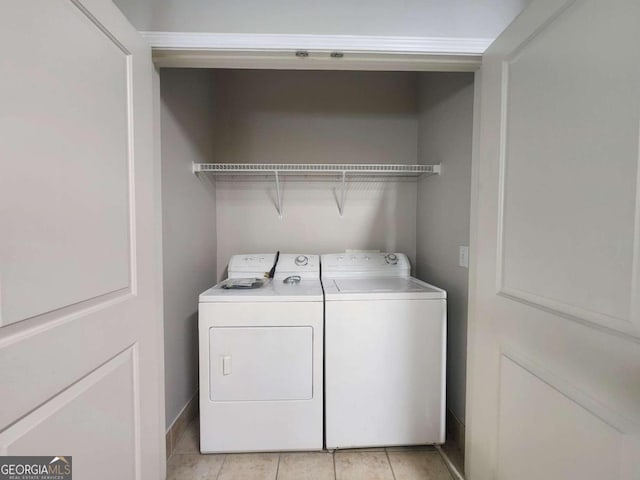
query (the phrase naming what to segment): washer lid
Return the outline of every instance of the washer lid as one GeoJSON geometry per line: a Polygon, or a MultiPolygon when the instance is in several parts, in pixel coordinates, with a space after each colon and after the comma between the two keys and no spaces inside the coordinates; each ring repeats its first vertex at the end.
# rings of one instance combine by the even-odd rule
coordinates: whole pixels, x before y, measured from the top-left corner
{"type": "Polygon", "coordinates": [[[302,278],[298,283],[285,283],[279,279],[272,279],[267,281],[262,287],[249,289],[223,289],[220,283],[199,295],[199,303],[226,302],[248,303],[255,302],[302,302],[323,301],[323,296],[322,287],[319,279],[310,279],[302,278]]]}
{"type": "Polygon", "coordinates": [[[366,300],[389,299],[445,299],[447,294],[444,290],[411,277],[393,277],[359,278],[324,278],[323,283],[327,300],[366,300]]]}

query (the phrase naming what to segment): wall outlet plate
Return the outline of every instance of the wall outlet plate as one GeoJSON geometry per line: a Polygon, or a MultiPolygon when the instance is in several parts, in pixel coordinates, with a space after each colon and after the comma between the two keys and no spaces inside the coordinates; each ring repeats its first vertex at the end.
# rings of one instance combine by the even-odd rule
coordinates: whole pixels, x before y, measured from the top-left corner
{"type": "Polygon", "coordinates": [[[469,247],[467,246],[460,246],[459,249],[459,266],[461,267],[468,268],[469,266],[469,247]]]}

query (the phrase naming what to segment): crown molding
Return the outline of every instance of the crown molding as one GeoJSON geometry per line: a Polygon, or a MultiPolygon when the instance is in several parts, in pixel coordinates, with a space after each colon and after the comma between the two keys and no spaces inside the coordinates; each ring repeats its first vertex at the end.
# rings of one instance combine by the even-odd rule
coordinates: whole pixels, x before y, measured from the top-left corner
{"type": "Polygon", "coordinates": [[[332,51],[366,53],[383,53],[437,55],[481,56],[494,39],[486,38],[440,37],[418,37],[339,35],[277,34],[241,34],[219,33],[169,32],[148,31],[140,32],[154,50],[176,50],[245,51],[295,51],[299,50],[318,51],[332,51]]]}

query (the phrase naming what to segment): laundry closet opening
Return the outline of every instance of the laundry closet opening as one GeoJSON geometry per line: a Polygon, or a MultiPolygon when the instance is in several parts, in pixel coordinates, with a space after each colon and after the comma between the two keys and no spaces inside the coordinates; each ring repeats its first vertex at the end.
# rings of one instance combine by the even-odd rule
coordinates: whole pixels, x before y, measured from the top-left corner
{"type": "Polygon", "coordinates": [[[227,263],[232,254],[282,252],[324,254],[352,249],[403,252],[409,257],[413,275],[448,291],[447,399],[448,427],[458,442],[463,442],[466,370],[466,332],[468,269],[460,265],[461,248],[469,245],[469,225],[474,81],[473,73],[198,69],[160,69],[161,127],[166,417],[167,430],[196,396],[198,355],[197,328],[197,295],[226,277],[227,263]],[[347,175],[343,185],[341,175],[282,175],[276,184],[273,174],[218,176],[203,172],[194,175],[192,164],[258,164],[441,165],[441,175],[421,176],[347,175]]]}

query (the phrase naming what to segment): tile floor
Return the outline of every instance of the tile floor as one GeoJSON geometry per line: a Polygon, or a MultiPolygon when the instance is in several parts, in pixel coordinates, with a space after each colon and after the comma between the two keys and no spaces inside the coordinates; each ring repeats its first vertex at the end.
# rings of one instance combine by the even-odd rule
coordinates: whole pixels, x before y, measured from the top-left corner
{"type": "Polygon", "coordinates": [[[176,445],[174,452],[168,461],[167,480],[453,480],[438,452],[433,447],[416,447],[357,450],[341,450],[334,453],[324,452],[230,454],[214,454],[200,455],[198,445],[198,425],[196,420],[188,426],[176,445]]]}

